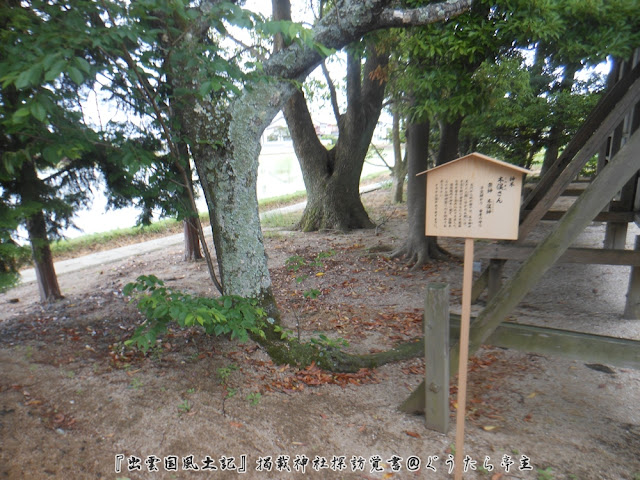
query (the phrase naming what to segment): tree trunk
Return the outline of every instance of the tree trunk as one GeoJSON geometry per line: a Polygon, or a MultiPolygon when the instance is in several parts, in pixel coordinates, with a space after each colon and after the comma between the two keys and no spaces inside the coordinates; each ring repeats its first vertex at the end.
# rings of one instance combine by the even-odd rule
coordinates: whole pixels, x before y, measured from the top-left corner
{"type": "MultiPolygon", "coordinates": [[[[283,105],[296,91],[292,81],[301,82],[323,59],[314,48],[297,44],[269,58],[264,66],[264,72],[271,77],[271,82],[257,81],[230,104],[194,101],[190,109],[185,108],[192,151],[207,202],[221,274],[224,293],[257,299],[276,323],[279,317],[268,270],[258,211],[256,184],[261,135],[283,105]]],[[[378,0],[366,4],[359,2],[344,2],[339,11],[335,9],[314,27],[314,40],[330,48],[341,48],[368,32],[384,27],[408,25],[403,19],[397,19],[393,12],[384,10],[388,2],[378,0]],[[349,28],[342,28],[342,19],[349,18],[349,28]]],[[[462,12],[471,5],[469,0],[426,6],[410,18],[412,23],[426,24],[445,19],[462,12]]],[[[328,162],[318,166],[327,175],[331,172],[340,172],[345,169],[344,158],[336,154],[334,163],[328,162]]],[[[350,128],[361,129],[363,125],[349,121],[350,128]]],[[[366,82],[372,78],[366,75],[366,82]]]]}
{"type": "Polygon", "coordinates": [[[393,175],[394,179],[393,186],[393,199],[394,203],[402,203],[404,195],[404,184],[407,173],[407,160],[406,153],[403,159],[401,148],[400,129],[400,114],[398,106],[394,106],[393,111],[392,136],[394,155],[394,162],[393,175]]]}
{"type": "Polygon", "coordinates": [[[370,228],[374,226],[361,202],[359,190],[361,172],[382,107],[386,82],[371,77],[373,72],[387,65],[388,55],[377,53],[374,46],[370,43],[363,76],[360,56],[349,53],[347,57],[347,110],[338,120],[339,137],[335,147],[328,151],[318,138],[303,93],[298,89],[282,109],[292,137],[295,152],[299,160],[307,193],[307,205],[298,227],[305,232],[324,229],[334,229],[344,231],[360,228],[370,228]]]}
{"type": "Polygon", "coordinates": [[[407,196],[408,220],[409,230],[404,244],[398,249],[392,253],[392,257],[397,258],[404,257],[408,263],[412,264],[414,269],[430,262],[434,258],[441,258],[443,254],[437,244],[437,237],[425,237],[426,209],[426,181],[424,175],[415,176],[428,168],[428,153],[430,126],[430,122],[426,121],[419,123],[408,123],[406,134],[407,140],[406,147],[408,167],[407,196]]]}
{"type": "MultiPolygon", "coordinates": [[[[547,140],[545,143],[545,154],[541,170],[540,177],[544,176],[551,166],[555,163],[558,158],[559,152],[565,141],[565,135],[564,116],[559,105],[556,105],[556,111],[552,113],[551,122],[551,126],[547,140]]],[[[574,82],[574,77],[579,67],[579,64],[567,64],[565,68],[562,81],[558,88],[558,93],[570,92],[574,82]]]]}
{"type": "Polygon", "coordinates": [[[31,208],[38,207],[26,220],[26,227],[29,237],[41,302],[50,302],[63,298],[57,279],[48,237],[46,220],[40,202],[38,190],[41,182],[38,178],[34,163],[29,160],[22,165],[20,182],[23,182],[21,203],[31,208]]]}
{"type": "Polygon", "coordinates": [[[41,302],[51,302],[63,298],[57,279],[49,242],[46,231],[46,221],[41,209],[27,219],[26,226],[31,246],[35,269],[41,302]]]}
{"type": "Polygon", "coordinates": [[[200,244],[197,227],[193,223],[191,219],[183,219],[184,237],[184,261],[193,261],[200,260],[203,258],[200,247],[200,244]]]}
{"type": "MultiPolygon", "coordinates": [[[[184,261],[192,261],[201,260],[203,256],[201,251],[198,227],[196,223],[197,222],[198,212],[194,210],[189,193],[185,190],[181,201],[188,213],[186,217],[183,221],[184,243],[184,261]]],[[[188,159],[188,149],[185,144],[179,145],[181,157],[188,160],[185,170],[189,185],[186,186],[194,192],[192,174],[188,159]]]]}
{"type": "Polygon", "coordinates": [[[459,135],[463,119],[463,117],[459,117],[452,121],[439,121],[440,133],[440,139],[439,148],[436,165],[442,165],[459,157],[459,135]]]}

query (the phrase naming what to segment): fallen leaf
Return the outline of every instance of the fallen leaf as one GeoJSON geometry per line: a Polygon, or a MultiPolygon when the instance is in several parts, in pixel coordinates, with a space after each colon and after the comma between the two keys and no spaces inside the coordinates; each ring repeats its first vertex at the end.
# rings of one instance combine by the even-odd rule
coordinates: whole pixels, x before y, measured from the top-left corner
{"type": "Polygon", "coordinates": [[[503,473],[495,473],[491,478],[491,480],[499,480],[503,477],[503,473]]]}
{"type": "Polygon", "coordinates": [[[230,421],[229,424],[231,426],[237,428],[242,428],[243,426],[243,424],[234,421],[230,421]]]}
{"type": "Polygon", "coordinates": [[[316,277],[320,277],[325,275],[325,273],[323,272],[318,272],[317,274],[316,272],[316,277]]]}
{"type": "Polygon", "coordinates": [[[486,431],[491,431],[499,427],[495,426],[483,426],[482,429],[486,431]]]}
{"type": "Polygon", "coordinates": [[[533,392],[526,397],[528,398],[533,398],[539,393],[537,392],[533,391],[535,392],[533,392]]]}
{"type": "Polygon", "coordinates": [[[417,438],[421,438],[421,435],[419,433],[411,431],[405,431],[406,434],[412,437],[417,438]]]}

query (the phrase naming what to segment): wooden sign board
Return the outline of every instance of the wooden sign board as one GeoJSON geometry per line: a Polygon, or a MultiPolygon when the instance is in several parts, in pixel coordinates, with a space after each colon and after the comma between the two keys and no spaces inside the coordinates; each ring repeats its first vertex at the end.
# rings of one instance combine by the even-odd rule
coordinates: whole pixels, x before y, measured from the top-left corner
{"type": "Polygon", "coordinates": [[[477,153],[473,153],[421,173],[427,173],[426,206],[426,235],[433,236],[516,240],[518,233],[520,200],[523,175],[530,172],[523,168],[477,153]]]}

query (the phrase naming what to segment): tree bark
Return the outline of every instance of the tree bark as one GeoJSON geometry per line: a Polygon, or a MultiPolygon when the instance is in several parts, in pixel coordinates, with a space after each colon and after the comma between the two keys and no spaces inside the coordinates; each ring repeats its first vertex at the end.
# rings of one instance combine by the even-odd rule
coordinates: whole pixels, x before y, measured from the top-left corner
{"type": "Polygon", "coordinates": [[[419,268],[423,265],[428,263],[434,258],[440,258],[444,256],[437,244],[437,237],[425,237],[426,209],[426,181],[424,175],[418,176],[416,175],[428,169],[428,153],[430,126],[429,120],[417,123],[410,122],[407,126],[406,136],[407,140],[406,146],[408,167],[407,196],[408,220],[409,230],[404,244],[392,253],[392,257],[397,258],[404,257],[408,263],[413,265],[414,269],[419,268]]]}
{"type": "Polygon", "coordinates": [[[402,156],[400,132],[400,114],[398,106],[393,106],[392,136],[394,156],[394,162],[393,175],[394,179],[393,186],[393,192],[392,194],[394,203],[402,203],[404,198],[404,188],[405,178],[407,175],[407,156],[402,156]]]}
{"type": "Polygon", "coordinates": [[[439,121],[440,135],[440,139],[439,148],[436,165],[442,165],[459,157],[459,135],[463,120],[463,117],[459,117],[452,121],[439,121]]]}
{"type": "Polygon", "coordinates": [[[45,216],[41,206],[38,189],[41,182],[38,178],[34,163],[30,161],[23,163],[20,180],[23,184],[21,189],[22,195],[22,205],[34,211],[26,220],[26,227],[30,242],[41,302],[51,302],[63,298],[58,282],[55,270],[47,232],[47,226],[45,216]]]}
{"type": "Polygon", "coordinates": [[[46,220],[41,209],[26,220],[26,227],[30,240],[36,275],[40,296],[41,302],[51,302],[63,298],[58,282],[55,270],[49,242],[46,230],[46,220]]]}
{"type": "Polygon", "coordinates": [[[201,250],[197,227],[193,224],[191,219],[183,219],[184,245],[184,261],[193,261],[200,260],[203,258],[201,250]]]}

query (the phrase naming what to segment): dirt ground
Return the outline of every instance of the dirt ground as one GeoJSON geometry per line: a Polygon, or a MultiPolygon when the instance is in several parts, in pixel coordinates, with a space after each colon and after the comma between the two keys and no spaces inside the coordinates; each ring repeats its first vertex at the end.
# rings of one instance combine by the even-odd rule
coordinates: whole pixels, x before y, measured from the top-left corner
{"type": "MultiPolygon", "coordinates": [[[[59,277],[66,299],[49,307],[38,304],[35,284],[20,286],[0,296],[0,479],[87,479],[296,478],[378,479],[450,478],[447,461],[455,442],[455,405],[452,400],[450,433],[444,435],[425,429],[423,417],[399,413],[398,407],[423,378],[424,360],[417,359],[348,375],[335,375],[312,367],[302,370],[273,364],[258,345],[208,337],[197,330],[173,331],[146,356],[122,348],[141,317],[122,295],[123,286],[141,274],[154,274],[173,287],[205,295],[213,293],[204,263],[184,264],[179,247],[59,277]]],[[[640,371],[486,347],[470,363],[465,453],[478,463],[464,478],[493,479],[640,479],[640,371]]],[[[303,234],[282,229],[267,232],[267,248],[274,287],[288,327],[303,339],[317,338],[323,332],[332,339],[349,341],[348,351],[373,353],[420,335],[424,291],[427,282],[444,281],[451,283],[453,311],[460,302],[462,261],[438,262],[413,272],[402,261],[390,260],[385,252],[401,243],[406,231],[406,208],[386,205],[389,191],[380,191],[364,197],[373,218],[382,225],[374,231],[357,231],[347,235],[330,232],[303,234]],[[297,255],[307,262],[296,273],[286,268],[285,261],[297,255]]],[[[640,321],[621,320],[629,268],[566,265],[553,268],[513,314],[513,321],[640,339],[640,321]]],[[[585,244],[601,244],[603,227],[593,223],[581,241],[585,244]]],[[[445,246],[459,255],[460,242],[448,241],[445,246]]]]}

